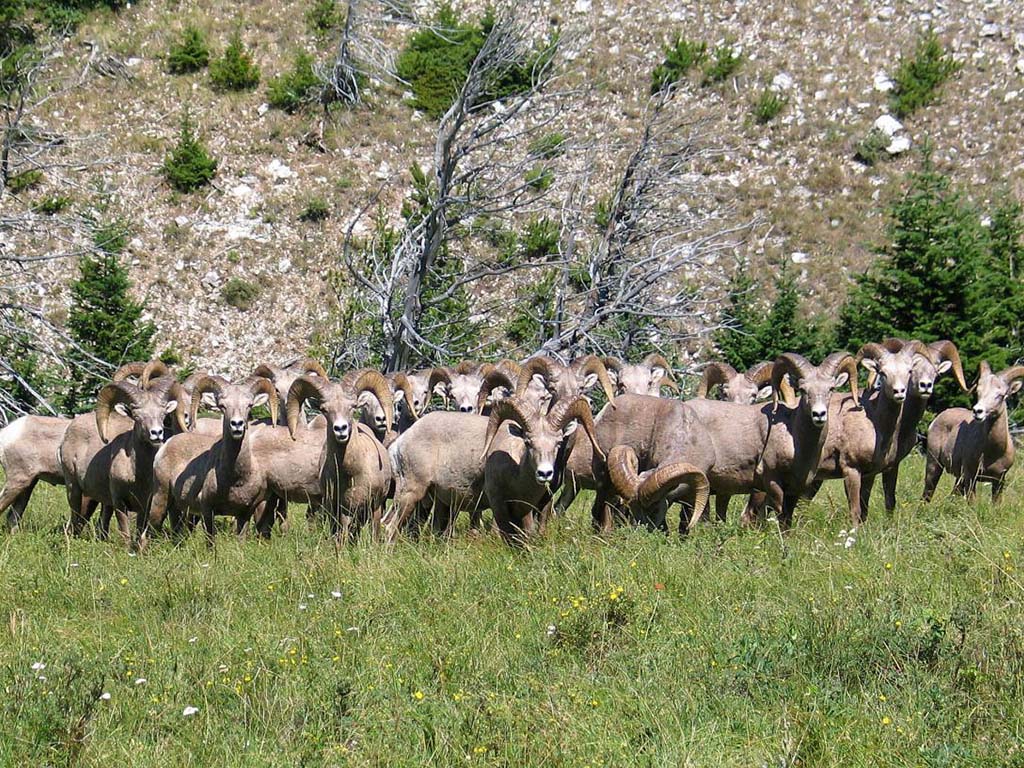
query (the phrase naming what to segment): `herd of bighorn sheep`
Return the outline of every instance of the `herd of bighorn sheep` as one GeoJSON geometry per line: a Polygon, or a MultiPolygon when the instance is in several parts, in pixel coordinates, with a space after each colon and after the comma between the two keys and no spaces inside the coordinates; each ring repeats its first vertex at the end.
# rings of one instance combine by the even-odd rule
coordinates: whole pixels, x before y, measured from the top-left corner
{"type": "MultiPolygon", "coordinates": [[[[772,508],[782,528],[790,527],[798,500],[813,497],[825,479],[843,479],[853,525],[865,519],[874,478],[881,474],[887,511],[894,509],[898,465],[919,442],[918,429],[938,377],[951,370],[960,388],[968,390],[956,345],[889,339],[864,345],[855,356],[837,351],[817,365],[791,352],[740,373],[722,362],[705,366],[696,399],[661,397],[663,389],[680,392],[667,360],[655,353],[637,364],[589,355],[566,364],[548,356],[385,374],[366,368],[333,380],[316,360],[299,359],[280,367],[263,364],[238,382],[201,372],[180,379],[160,361],[124,365],[98,393],[94,412],[71,419],[26,415],[0,430],[0,462],[7,477],[0,503],[10,529],[17,527],[38,481],[66,486],[71,532],[80,534],[99,505],[98,536],[107,537],[113,516],[126,540],[140,547],[167,521],[176,535],[200,522],[212,541],[215,515],[233,516],[240,534],[250,526],[267,537],[276,522],[286,526],[289,503],[307,503],[310,516],[324,515],[334,536],[343,541],[368,523],[374,535],[390,540],[428,524],[439,534],[450,535],[460,512],[467,511],[474,532],[489,508],[502,539],[515,544],[544,529],[552,513],[566,510],[581,487],[594,490],[593,525],[603,532],[623,520],[667,531],[668,509],[678,501],[681,534],[698,522],[714,493],[717,519],[724,520],[731,495],[749,496],[742,520],[754,524],[772,508]],[[598,386],[606,405],[594,416],[590,395],[598,386]],[[270,418],[254,419],[253,410],[265,405],[270,418]],[[866,369],[866,387],[858,386],[858,367],[866,369]]],[[[941,412],[928,427],[924,499],[931,499],[943,470],[955,477],[955,490],[972,499],[978,481],[990,482],[996,502],[1014,458],[1005,402],[1024,383],[1024,366],[995,373],[982,361],[973,411],[954,407],[941,412]]]]}

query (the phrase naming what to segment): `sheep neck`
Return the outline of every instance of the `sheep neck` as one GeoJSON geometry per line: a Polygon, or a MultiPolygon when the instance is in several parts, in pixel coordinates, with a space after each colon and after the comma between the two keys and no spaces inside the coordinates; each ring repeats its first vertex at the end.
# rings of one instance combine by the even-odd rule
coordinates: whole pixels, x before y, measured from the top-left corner
{"type": "Polygon", "coordinates": [[[810,486],[817,474],[829,433],[829,419],[821,426],[815,425],[810,416],[809,410],[802,404],[797,412],[796,425],[796,439],[794,443],[795,452],[793,476],[798,479],[800,491],[810,486]]]}
{"type": "Polygon", "coordinates": [[[875,428],[876,440],[874,454],[874,461],[876,465],[887,466],[894,461],[898,446],[898,441],[896,437],[897,431],[906,400],[901,404],[886,396],[883,392],[879,392],[878,397],[873,401],[868,401],[868,415],[875,428]]]}
{"type": "Polygon", "coordinates": [[[236,440],[231,436],[230,427],[225,419],[222,426],[222,433],[219,462],[220,466],[230,468],[229,473],[232,478],[247,476],[252,468],[253,463],[250,440],[249,439],[250,431],[248,427],[240,440],[236,440]]]}

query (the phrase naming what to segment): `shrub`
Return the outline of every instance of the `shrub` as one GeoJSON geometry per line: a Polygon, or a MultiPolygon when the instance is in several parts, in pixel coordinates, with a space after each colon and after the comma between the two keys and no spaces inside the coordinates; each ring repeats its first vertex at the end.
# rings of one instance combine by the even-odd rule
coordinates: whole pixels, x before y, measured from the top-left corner
{"type": "Polygon", "coordinates": [[[36,205],[34,211],[48,215],[55,215],[67,209],[72,204],[72,198],[64,195],[53,195],[45,198],[36,205]]]}
{"type": "Polygon", "coordinates": [[[114,220],[109,222],[94,225],[92,231],[92,239],[94,247],[100,251],[112,255],[116,255],[122,253],[128,245],[131,230],[126,222],[119,220],[114,220]]]}
{"type": "Polygon", "coordinates": [[[314,99],[317,91],[323,86],[313,69],[313,58],[308,54],[303,52],[296,55],[291,71],[278,76],[272,79],[268,87],[268,102],[271,107],[283,110],[291,114],[297,111],[305,104],[314,99]]]}
{"type": "Polygon", "coordinates": [[[215,89],[225,91],[239,91],[250,90],[256,87],[260,80],[260,71],[253,61],[250,54],[245,47],[237,31],[232,37],[223,55],[218,59],[210,63],[210,78],[215,89]]]}
{"type": "Polygon", "coordinates": [[[226,303],[242,311],[247,311],[254,305],[262,290],[258,285],[236,277],[231,277],[224,285],[221,290],[221,296],[226,303]]]}
{"type": "Polygon", "coordinates": [[[651,93],[655,94],[661,91],[684,78],[690,70],[703,64],[707,58],[707,46],[705,42],[692,41],[677,37],[675,43],[665,47],[665,57],[662,63],[656,67],[652,74],[651,93]]]}
{"type": "Polygon", "coordinates": [[[330,214],[330,208],[328,202],[322,198],[316,197],[308,200],[304,208],[298,217],[300,221],[309,222],[320,222],[326,220],[330,214]]]}
{"type": "Polygon", "coordinates": [[[211,156],[196,134],[187,113],[182,120],[178,143],[166,158],[163,167],[163,174],[174,189],[186,193],[191,192],[209,183],[215,177],[218,161],[211,156]]]}
{"type": "Polygon", "coordinates": [[[881,160],[887,158],[886,149],[891,141],[890,137],[884,132],[877,128],[873,128],[855,147],[854,158],[865,165],[873,166],[881,160]]]}
{"type": "Polygon", "coordinates": [[[754,103],[752,111],[757,124],[764,125],[770,122],[781,113],[788,103],[788,97],[766,87],[760,94],[754,103]]]}
{"type": "Polygon", "coordinates": [[[557,254],[560,236],[559,226],[557,222],[545,217],[535,217],[528,221],[520,241],[520,252],[523,260],[532,261],[557,254]]]}
{"type": "Polygon", "coordinates": [[[340,27],[344,19],[343,15],[337,5],[336,0],[313,0],[312,4],[306,13],[306,21],[312,32],[321,34],[329,32],[340,27]]]}
{"type": "Polygon", "coordinates": [[[531,142],[528,149],[529,154],[536,159],[547,160],[553,159],[560,156],[565,152],[568,139],[564,134],[558,132],[554,132],[540,137],[531,142]]]}
{"type": "Polygon", "coordinates": [[[703,85],[708,86],[723,82],[737,72],[743,64],[743,55],[735,53],[732,43],[726,43],[715,48],[710,59],[704,69],[703,85]]]}
{"type": "Polygon", "coordinates": [[[6,188],[13,194],[18,194],[30,189],[43,181],[43,171],[36,169],[31,169],[12,176],[7,179],[6,188]]]}
{"type": "Polygon", "coordinates": [[[183,31],[179,39],[171,45],[167,55],[167,71],[172,74],[184,74],[196,72],[208,65],[210,57],[209,50],[203,32],[193,25],[189,25],[183,31]]]}
{"type": "Polygon", "coordinates": [[[525,180],[527,185],[537,192],[543,192],[550,188],[554,181],[555,176],[554,172],[550,167],[542,166],[536,166],[525,173],[525,180]]]}
{"type": "Polygon", "coordinates": [[[934,101],[942,84],[960,69],[960,65],[946,52],[934,31],[929,31],[918,40],[913,57],[902,59],[893,80],[894,86],[890,94],[890,100],[893,111],[898,117],[903,118],[934,101]]]}

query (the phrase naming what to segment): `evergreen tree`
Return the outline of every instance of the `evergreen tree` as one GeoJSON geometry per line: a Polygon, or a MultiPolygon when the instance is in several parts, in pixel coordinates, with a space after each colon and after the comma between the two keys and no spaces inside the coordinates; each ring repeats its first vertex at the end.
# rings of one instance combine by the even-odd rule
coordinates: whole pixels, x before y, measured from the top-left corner
{"type": "Polygon", "coordinates": [[[0,343],[8,352],[10,371],[0,368],[0,408],[10,409],[9,418],[14,414],[35,412],[41,410],[39,396],[43,397],[52,404],[51,397],[54,391],[55,381],[43,364],[42,360],[31,343],[27,333],[20,332],[12,334],[0,334],[0,343]]]}
{"type": "Polygon", "coordinates": [[[730,282],[727,303],[722,319],[726,326],[714,335],[714,345],[725,360],[738,369],[745,369],[759,360],[760,342],[758,337],[760,328],[759,316],[763,315],[763,309],[760,305],[762,298],[755,282],[748,271],[748,265],[744,260],[737,264],[730,282]]]}
{"type": "Polygon", "coordinates": [[[80,276],[71,286],[72,304],[67,325],[70,335],[79,347],[70,351],[71,381],[65,397],[65,408],[72,413],[85,412],[93,407],[95,394],[104,381],[103,372],[94,357],[114,367],[130,360],[146,360],[152,356],[155,328],[152,322],[142,322],[143,305],[129,297],[130,283],[126,268],[118,261],[118,253],[125,247],[126,231],[121,225],[98,227],[94,234],[95,252],[82,257],[79,264],[80,276]]]}

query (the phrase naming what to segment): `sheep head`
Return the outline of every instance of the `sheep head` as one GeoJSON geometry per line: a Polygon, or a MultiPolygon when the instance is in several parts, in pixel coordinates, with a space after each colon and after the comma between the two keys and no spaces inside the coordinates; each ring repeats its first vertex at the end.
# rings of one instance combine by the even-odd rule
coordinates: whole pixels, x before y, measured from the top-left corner
{"type": "Polygon", "coordinates": [[[419,371],[407,372],[405,375],[410,385],[411,397],[411,401],[412,409],[417,416],[422,415],[428,406],[432,395],[432,388],[428,385],[432,371],[428,369],[419,371]]]}
{"type": "Polygon", "coordinates": [[[269,379],[274,384],[279,402],[285,402],[291,386],[299,375],[308,375],[328,378],[327,372],[319,362],[311,358],[298,358],[280,366],[274,366],[264,363],[257,366],[252,375],[258,377],[269,379]]]}
{"type": "Polygon", "coordinates": [[[936,379],[943,373],[952,370],[955,378],[962,390],[968,390],[960,358],[956,345],[947,339],[926,344],[920,355],[915,356],[912,373],[912,383],[916,383],[919,396],[926,399],[933,394],[936,379]]]}
{"type": "Polygon", "coordinates": [[[918,341],[903,342],[901,347],[897,344],[903,340],[888,340],[888,348],[885,344],[869,343],[862,346],[857,355],[857,359],[869,372],[869,387],[880,389],[883,395],[894,402],[901,403],[905,401],[909,390],[910,380],[917,357],[927,358],[927,348],[918,341]]]}
{"type": "Polygon", "coordinates": [[[185,408],[185,397],[179,385],[175,382],[148,391],[125,381],[107,384],[98,394],[95,415],[98,433],[105,444],[110,441],[109,422],[111,412],[115,410],[133,420],[137,439],[155,446],[163,443],[165,438],[165,417],[174,412],[178,429],[186,431],[185,408]]]}
{"type": "Polygon", "coordinates": [[[276,388],[269,379],[258,376],[251,376],[238,383],[231,383],[219,376],[203,376],[196,383],[192,393],[191,415],[191,424],[195,424],[200,402],[221,412],[224,436],[235,441],[241,441],[245,436],[253,408],[266,404],[269,406],[273,423],[277,423],[279,402],[276,388]]]}
{"type": "Polygon", "coordinates": [[[705,367],[696,397],[707,397],[709,392],[716,386],[720,386],[724,401],[742,404],[752,404],[771,395],[772,362],[759,362],[741,374],[725,362],[714,362],[705,367]]]}
{"type": "Polygon", "coordinates": [[[608,456],[608,469],[611,482],[616,493],[635,511],[642,513],[661,501],[678,485],[685,483],[693,487],[695,492],[694,508],[691,514],[690,526],[698,522],[707,506],[710,494],[710,486],[706,475],[694,465],[684,462],[676,462],[642,473],[638,472],[638,458],[632,446],[618,445],[613,448],[608,456]]]}
{"type": "Polygon", "coordinates": [[[326,418],[329,437],[337,444],[346,444],[354,433],[353,412],[367,402],[366,395],[372,395],[383,412],[385,429],[390,430],[394,403],[389,384],[382,374],[373,370],[364,370],[348,376],[338,383],[322,377],[299,376],[291,386],[286,403],[286,414],[290,435],[295,439],[303,403],[308,399],[316,399],[320,411],[326,418]]]}
{"type": "Polygon", "coordinates": [[[977,383],[977,399],[972,409],[975,421],[983,421],[987,419],[994,419],[1003,413],[1006,400],[1021,389],[1024,377],[1024,366],[1013,366],[998,373],[993,374],[987,361],[983,361],[980,365],[979,379],[977,383]]]}
{"type": "Polygon", "coordinates": [[[679,388],[672,376],[670,366],[663,356],[657,353],[651,353],[641,363],[633,365],[614,357],[605,357],[603,362],[610,378],[613,382],[617,394],[638,394],[658,397],[662,387],[667,387],[678,393],[679,388]]]}
{"type": "Polygon", "coordinates": [[[488,372],[484,378],[478,395],[476,407],[478,413],[482,413],[489,402],[492,404],[505,398],[515,391],[516,385],[512,377],[496,365],[488,372]]]}
{"type": "Polygon", "coordinates": [[[418,397],[413,383],[406,374],[400,372],[389,374],[386,377],[391,386],[396,407],[401,403],[405,404],[406,409],[414,421],[419,417],[422,406],[422,398],[418,397]]]}
{"type": "Polygon", "coordinates": [[[582,425],[594,447],[595,454],[604,457],[597,441],[589,405],[582,396],[572,401],[557,404],[547,413],[532,406],[516,395],[497,402],[492,408],[487,427],[484,456],[489,454],[494,440],[502,424],[507,421],[511,422],[509,429],[510,435],[522,439],[526,450],[525,459],[533,466],[536,480],[541,485],[549,484],[555,477],[560,445],[576,430],[578,425],[582,425]]]}
{"type": "Polygon", "coordinates": [[[849,382],[855,403],[858,399],[856,359],[847,352],[837,352],[830,355],[816,367],[799,354],[787,353],[779,356],[772,365],[772,387],[776,394],[776,402],[780,393],[788,400],[784,382],[787,375],[793,391],[801,396],[796,407],[801,408],[814,426],[821,427],[827,423],[829,406],[832,392],[849,382]]]}

